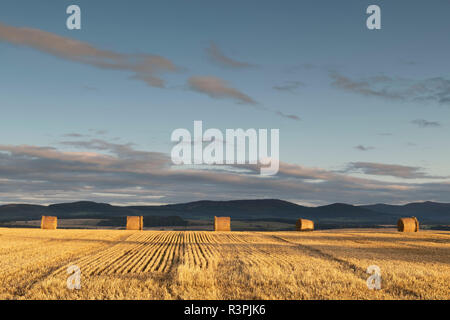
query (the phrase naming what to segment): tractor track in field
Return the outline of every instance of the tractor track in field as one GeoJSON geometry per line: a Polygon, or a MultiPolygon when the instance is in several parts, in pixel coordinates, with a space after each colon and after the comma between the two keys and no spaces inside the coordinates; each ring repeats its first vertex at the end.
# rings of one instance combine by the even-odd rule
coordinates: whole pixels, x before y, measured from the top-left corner
{"type": "MultiPolygon", "coordinates": [[[[35,277],[31,279],[27,279],[24,283],[20,283],[15,287],[13,291],[13,295],[19,297],[24,297],[28,291],[32,289],[37,284],[54,275],[64,272],[69,265],[76,265],[76,258],[72,257],[68,257],[63,260],[53,264],[45,273],[40,274],[35,277]]],[[[102,248],[94,248],[87,254],[91,255],[105,250],[103,246],[102,248]]],[[[118,239],[112,242],[123,241],[132,235],[128,235],[118,239]]],[[[108,246],[111,247],[117,245],[113,243],[108,246]]],[[[81,253],[84,255],[85,253],[81,253]]]]}
{"type": "Polygon", "coordinates": [[[14,288],[13,293],[14,297],[24,297],[27,293],[30,290],[37,284],[43,281],[51,276],[57,272],[63,266],[69,264],[72,259],[71,258],[67,258],[61,263],[49,268],[49,270],[44,273],[32,278],[33,279],[29,279],[24,283],[14,288]]]}
{"type": "MultiPolygon", "coordinates": [[[[287,243],[299,249],[307,250],[321,258],[327,259],[329,261],[336,262],[344,268],[354,272],[355,276],[357,276],[363,280],[367,279],[369,275],[365,269],[361,268],[354,264],[346,260],[338,258],[331,254],[325,252],[319,249],[306,245],[295,242],[290,241],[278,236],[270,235],[274,238],[287,243]]],[[[397,290],[405,294],[410,295],[416,298],[420,298],[420,295],[416,292],[401,286],[396,285],[385,292],[389,292],[394,291],[391,289],[397,290]]]]}
{"type": "Polygon", "coordinates": [[[306,245],[291,241],[275,235],[270,236],[282,242],[284,242],[292,246],[297,248],[306,250],[313,253],[321,258],[324,258],[330,261],[336,262],[345,268],[350,270],[358,274],[362,279],[366,275],[365,271],[354,264],[342,259],[338,258],[319,249],[306,245]]]}

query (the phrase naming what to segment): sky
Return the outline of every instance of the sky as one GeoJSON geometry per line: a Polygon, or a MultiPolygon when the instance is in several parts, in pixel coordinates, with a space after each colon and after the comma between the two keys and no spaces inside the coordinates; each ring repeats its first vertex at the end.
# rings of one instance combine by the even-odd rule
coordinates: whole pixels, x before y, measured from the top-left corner
{"type": "Polygon", "coordinates": [[[340,202],[356,204],[431,201],[450,202],[450,42],[448,36],[450,29],[450,2],[446,1],[172,1],[44,1],[2,0],[0,7],[0,109],[2,113],[0,132],[0,203],[50,203],[89,200],[124,205],[151,205],[204,200],[277,198],[312,206],[340,202]],[[178,128],[193,130],[193,120],[202,120],[204,128],[233,129],[280,129],[280,170],[276,176],[262,177],[256,167],[218,166],[175,166],[171,160],[171,133],[178,128]],[[368,30],[366,9],[371,3],[381,7],[381,30],[368,30]],[[81,30],[68,30],[66,8],[73,3],[81,8],[81,30]]]}

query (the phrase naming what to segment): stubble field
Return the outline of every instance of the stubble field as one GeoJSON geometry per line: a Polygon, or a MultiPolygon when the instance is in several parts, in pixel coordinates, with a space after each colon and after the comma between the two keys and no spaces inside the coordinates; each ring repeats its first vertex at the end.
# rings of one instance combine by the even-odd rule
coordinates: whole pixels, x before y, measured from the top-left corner
{"type": "Polygon", "coordinates": [[[0,299],[446,299],[450,299],[450,231],[422,231],[418,233],[402,234],[393,230],[357,229],[305,232],[219,232],[197,231],[136,231],[114,230],[53,230],[0,228],[0,299]],[[377,265],[381,270],[381,290],[369,290],[365,281],[370,275],[365,272],[369,265],[377,265]],[[67,285],[67,267],[77,265],[81,271],[81,290],[68,290],[67,285]]]}

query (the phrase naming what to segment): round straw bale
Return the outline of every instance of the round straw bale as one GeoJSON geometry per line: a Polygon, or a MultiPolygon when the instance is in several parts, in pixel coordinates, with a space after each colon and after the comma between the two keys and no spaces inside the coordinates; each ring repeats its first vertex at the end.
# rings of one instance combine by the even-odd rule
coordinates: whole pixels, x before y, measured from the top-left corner
{"type": "Polygon", "coordinates": [[[41,221],[41,229],[48,229],[53,230],[57,229],[57,217],[53,216],[42,216],[41,221]]]}
{"type": "Polygon", "coordinates": [[[296,230],[299,231],[310,231],[314,230],[314,222],[310,220],[304,219],[298,219],[296,223],[296,230]]]}
{"type": "Polygon", "coordinates": [[[398,231],[403,232],[418,232],[419,230],[419,223],[416,217],[408,217],[406,218],[401,218],[399,219],[397,224],[398,228],[398,231]]]}
{"type": "Polygon", "coordinates": [[[231,218],[229,217],[216,217],[215,215],[214,220],[214,231],[231,231],[231,225],[230,227],[231,222],[231,218]]]}
{"type": "Polygon", "coordinates": [[[127,220],[126,229],[129,230],[143,230],[143,216],[127,216],[127,220]]]}

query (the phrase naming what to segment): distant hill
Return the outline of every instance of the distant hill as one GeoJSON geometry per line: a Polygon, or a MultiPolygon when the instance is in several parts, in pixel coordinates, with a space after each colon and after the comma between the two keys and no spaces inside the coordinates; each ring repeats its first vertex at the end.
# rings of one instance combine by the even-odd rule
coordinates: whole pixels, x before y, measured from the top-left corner
{"type": "Polygon", "coordinates": [[[304,209],[306,210],[310,208],[300,206],[290,202],[276,199],[263,199],[259,200],[242,200],[220,201],[200,201],[185,203],[160,206],[135,206],[127,208],[151,214],[168,214],[177,215],[188,218],[201,218],[225,215],[235,218],[262,218],[269,217],[292,218],[297,217],[299,210],[304,209]]]}
{"type": "Polygon", "coordinates": [[[48,207],[44,206],[37,205],[21,204],[9,204],[0,206],[0,220],[8,220],[13,219],[18,220],[27,219],[31,220],[32,219],[39,218],[43,215],[46,215],[48,212],[48,207]]]}
{"type": "Polygon", "coordinates": [[[83,217],[95,215],[96,216],[106,216],[111,217],[132,215],[136,215],[138,212],[132,209],[125,207],[119,206],[115,206],[105,203],[101,203],[86,201],[78,201],[80,202],[66,203],[57,204],[49,205],[48,208],[50,213],[61,216],[70,216],[83,217]]]}
{"type": "Polygon", "coordinates": [[[421,220],[430,222],[437,221],[444,223],[450,223],[450,203],[439,203],[428,201],[425,202],[411,203],[403,205],[394,205],[380,204],[360,206],[360,207],[375,211],[384,213],[396,216],[415,216],[421,220]]]}
{"type": "Polygon", "coordinates": [[[61,218],[115,218],[130,215],[138,215],[160,217],[180,217],[184,219],[210,219],[214,216],[230,216],[234,219],[266,220],[271,221],[293,221],[300,217],[310,219],[322,224],[357,225],[380,224],[395,224],[398,218],[404,216],[416,216],[420,220],[427,223],[450,223],[450,204],[433,202],[413,203],[405,205],[393,205],[381,204],[358,206],[341,203],[315,207],[308,207],[277,199],[261,199],[259,200],[204,201],[157,206],[114,206],[109,204],[86,201],[56,204],[46,206],[23,204],[12,204],[0,206],[0,220],[29,220],[38,219],[43,215],[55,215],[61,218]]]}

